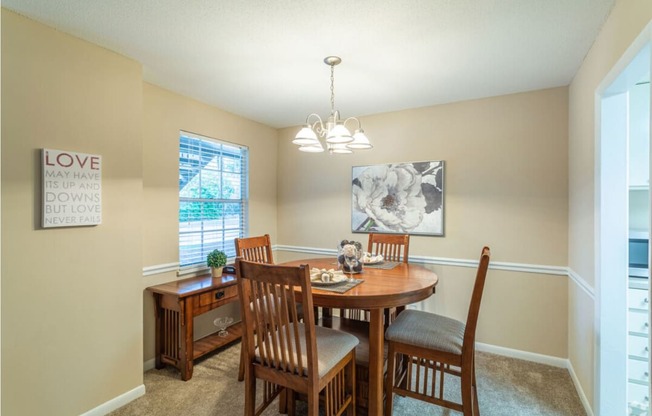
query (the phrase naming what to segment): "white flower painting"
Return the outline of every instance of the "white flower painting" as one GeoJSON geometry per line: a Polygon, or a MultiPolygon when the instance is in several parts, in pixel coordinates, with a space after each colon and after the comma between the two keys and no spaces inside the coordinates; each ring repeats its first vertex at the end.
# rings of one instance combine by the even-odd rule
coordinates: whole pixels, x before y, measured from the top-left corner
{"type": "Polygon", "coordinates": [[[352,172],[352,232],[375,232],[430,235],[443,235],[444,161],[429,161],[353,167],[352,172]]]}

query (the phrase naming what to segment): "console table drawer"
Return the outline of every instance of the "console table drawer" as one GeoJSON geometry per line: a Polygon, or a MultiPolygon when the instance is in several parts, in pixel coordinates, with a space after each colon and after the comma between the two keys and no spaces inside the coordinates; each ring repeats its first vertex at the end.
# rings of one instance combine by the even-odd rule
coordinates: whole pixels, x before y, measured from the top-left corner
{"type": "Polygon", "coordinates": [[[214,290],[204,293],[199,296],[199,306],[209,306],[215,303],[224,302],[225,300],[233,298],[238,296],[238,291],[236,285],[232,285],[227,287],[214,290]]]}

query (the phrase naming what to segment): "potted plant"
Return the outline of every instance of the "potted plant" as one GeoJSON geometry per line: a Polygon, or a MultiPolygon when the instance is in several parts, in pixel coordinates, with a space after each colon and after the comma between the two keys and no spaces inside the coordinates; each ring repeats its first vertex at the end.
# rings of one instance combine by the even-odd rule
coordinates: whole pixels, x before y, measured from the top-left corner
{"type": "Polygon", "coordinates": [[[222,275],[222,271],[227,262],[227,257],[225,253],[221,250],[215,249],[208,254],[207,259],[207,266],[211,267],[212,277],[219,277],[222,275]]]}

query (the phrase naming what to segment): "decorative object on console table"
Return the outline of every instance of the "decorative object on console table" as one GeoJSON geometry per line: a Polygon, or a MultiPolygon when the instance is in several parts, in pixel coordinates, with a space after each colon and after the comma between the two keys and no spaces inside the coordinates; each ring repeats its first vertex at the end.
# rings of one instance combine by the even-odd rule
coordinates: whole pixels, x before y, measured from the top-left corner
{"type": "Polygon", "coordinates": [[[366,166],[353,166],[352,171],[352,232],[374,232],[440,236],[444,236],[444,161],[426,161],[418,162],[389,164],[366,166]]]}
{"type": "Polygon", "coordinates": [[[214,324],[218,329],[218,333],[217,331],[218,336],[222,337],[223,338],[229,335],[228,334],[227,328],[233,323],[234,319],[233,317],[228,316],[226,317],[219,317],[214,320],[214,324]]]}
{"type": "Polygon", "coordinates": [[[223,274],[227,274],[234,275],[236,274],[235,265],[231,264],[227,265],[222,268],[223,272],[223,274]]]}
{"type": "Polygon", "coordinates": [[[211,272],[213,277],[221,277],[223,269],[227,262],[227,257],[225,253],[221,250],[215,249],[208,254],[207,259],[207,266],[211,267],[211,272]]]}

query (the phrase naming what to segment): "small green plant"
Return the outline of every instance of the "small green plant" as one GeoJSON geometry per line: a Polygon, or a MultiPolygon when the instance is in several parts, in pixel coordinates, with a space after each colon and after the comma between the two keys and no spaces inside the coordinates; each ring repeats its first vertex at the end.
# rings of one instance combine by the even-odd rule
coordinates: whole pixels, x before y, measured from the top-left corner
{"type": "Polygon", "coordinates": [[[215,249],[208,254],[207,259],[207,266],[215,268],[219,268],[225,266],[227,262],[227,257],[225,253],[221,250],[215,249]]]}

